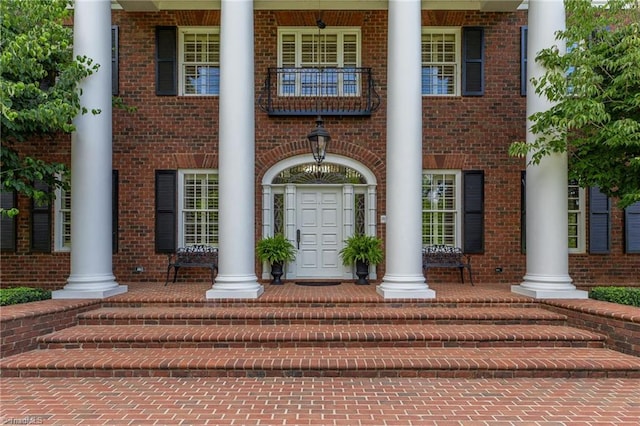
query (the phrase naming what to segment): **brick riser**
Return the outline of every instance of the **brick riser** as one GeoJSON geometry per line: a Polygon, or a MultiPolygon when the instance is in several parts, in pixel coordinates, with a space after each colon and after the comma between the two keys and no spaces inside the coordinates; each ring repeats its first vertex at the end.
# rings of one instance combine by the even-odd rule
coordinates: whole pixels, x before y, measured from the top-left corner
{"type": "Polygon", "coordinates": [[[27,353],[19,359],[4,360],[2,372],[3,377],[262,377],[444,377],[489,378],[553,377],[573,378],[580,377],[640,378],[640,360],[604,349],[566,348],[343,348],[323,349],[319,348],[259,349],[147,349],[87,350],[79,351],[51,350],[41,354],[27,353]]]}
{"type": "Polygon", "coordinates": [[[166,300],[162,299],[156,300],[151,299],[143,302],[120,301],[106,300],[101,303],[103,308],[153,308],[157,309],[176,308],[212,308],[216,309],[227,308],[275,309],[286,308],[344,308],[352,310],[376,308],[390,309],[455,308],[539,308],[540,304],[536,302],[515,301],[510,299],[498,300],[484,300],[480,298],[476,300],[455,300],[437,299],[424,301],[420,300],[404,299],[396,301],[391,300],[383,301],[338,301],[325,298],[318,298],[318,300],[287,300],[279,301],[271,299],[267,301],[256,300],[244,301],[240,300],[232,301],[184,300],[166,300]]]}
{"type": "Polygon", "coordinates": [[[332,326],[328,325],[314,326],[299,325],[263,326],[236,326],[232,327],[218,326],[199,327],[189,326],[80,326],[42,337],[40,348],[45,349],[175,348],[291,348],[314,347],[322,348],[361,347],[417,347],[436,348],[459,347],[581,347],[604,348],[604,337],[597,334],[562,326],[520,325],[473,325],[406,325],[332,326]]]}
{"type": "Polygon", "coordinates": [[[453,324],[485,324],[502,325],[525,324],[550,325],[565,325],[567,316],[535,308],[514,308],[510,307],[490,308],[363,308],[280,308],[276,309],[263,307],[245,308],[238,307],[221,309],[217,308],[141,307],[134,310],[127,308],[107,308],[95,310],[78,316],[78,325],[219,325],[223,326],[264,325],[352,325],[453,324]]]}

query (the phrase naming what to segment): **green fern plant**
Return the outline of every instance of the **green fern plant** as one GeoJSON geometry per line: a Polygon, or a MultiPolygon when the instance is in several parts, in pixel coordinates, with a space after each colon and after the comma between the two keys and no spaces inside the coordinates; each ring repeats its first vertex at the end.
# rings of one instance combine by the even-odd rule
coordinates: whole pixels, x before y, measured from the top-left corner
{"type": "Polygon", "coordinates": [[[382,247],[382,242],[378,237],[360,234],[356,234],[345,240],[346,245],[339,253],[345,266],[352,265],[359,261],[372,265],[378,264],[382,262],[384,255],[382,247]]]}
{"type": "Polygon", "coordinates": [[[270,237],[266,237],[259,241],[256,248],[256,254],[260,261],[267,262],[271,264],[278,263],[286,263],[294,260],[296,255],[295,248],[292,243],[281,234],[270,237]]]}

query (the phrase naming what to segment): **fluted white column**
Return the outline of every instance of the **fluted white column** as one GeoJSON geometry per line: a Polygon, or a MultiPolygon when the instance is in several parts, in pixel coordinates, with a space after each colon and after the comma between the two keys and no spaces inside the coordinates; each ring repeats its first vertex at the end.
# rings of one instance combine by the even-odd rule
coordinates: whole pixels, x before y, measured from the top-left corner
{"type": "Polygon", "coordinates": [[[376,291],[385,298],[435,298],[435,292],[426,284],[422,269],[421,249],[422,245],[421,195],[422,169],[422,108],[421,85],[421,0],[388,0],[388,31],[387,150],[386,229],[386,274],[376,291]]]}
{"type": "MultiPolygon", "coordinates": [[[[522,283],[512,287],[512,292],[538,298],[587,298],[587,292],[576,290],[568,271],[568,179],[566,154],[555,154],[544,157],[538,165],[528,164],[526,172],[526,266],[527,270],[522,283]]],[[[564,52],[565,46],[555,39],[555,32],[566,27],[564,1],[528,0],[528,39],[527,54],[528,60],[527,73],[528,79],[541,77],[545,72],[545,68],[535,61],[536,53],[557,43],[560,50],[564,52]]],[[[535,113],[549,109],[553,104],[542,95],[536,94],[531,82],[527,82],[527,118],[535,113]]],[[[532,123],[528,118],[527,123],[527,143],[536,142],[537,135],[530,131],[532,123]]]]}
{"type": "Polygon", "coordinates": [[[205,293],[208,299],[247,298],[256,298],[264,292],[263,286],[258,283],[255,273],[255,184],[254,179],[255,169],[254,51],[253,0],[221,0],[220,49],[219,144],[219,273],[212,288],[205,293]]]}
{"type": "Polygon", "coordinates": [[[81,105],[90,110],[101,110],[99,114],[79,114],[74,121],[77,130],[72,134],[71,187],[72,191],[71,222],[72,246],[70,275],[64,289],[52,292],[55,299],[102,298],[126,292],[127,286],[119,285],[115,280],[112,268],[112,118],[111,57],[111,0],[76,0],[74,6],[74,56],[85,55],[101,65],[99,70],[81,82],[81,105]]]}

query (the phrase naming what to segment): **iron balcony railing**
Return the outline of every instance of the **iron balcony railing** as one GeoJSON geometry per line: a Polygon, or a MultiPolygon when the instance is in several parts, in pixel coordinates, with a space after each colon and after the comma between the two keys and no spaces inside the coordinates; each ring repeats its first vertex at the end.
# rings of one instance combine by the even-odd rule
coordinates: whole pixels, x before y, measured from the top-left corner
{"type": "Polygon", "coordinates": [[[319,115],[327,116],[336,115],[369,115],[380,106],[380,97],[375,90],[371,68],[358,68],[354,67],[342,68],[331,67],[311,68],[287,68],[269,68],[258,102],[260,108],[270,115],[304,116],[319,115]]]}

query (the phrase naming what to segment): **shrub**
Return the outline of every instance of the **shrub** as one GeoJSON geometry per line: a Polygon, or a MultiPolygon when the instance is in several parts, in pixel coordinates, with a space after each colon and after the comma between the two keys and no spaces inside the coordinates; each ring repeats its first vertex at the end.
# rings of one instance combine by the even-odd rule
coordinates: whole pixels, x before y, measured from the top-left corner
{"type": "Polygon", "coordinates": [[[611,302],[615,303],[640,307],[640,288],[632,287],[594,287],[590,292],[589,297],[593,299],[611,302]]]}
{"type": "Polygon", "coordinates": [[[6,288],[0,289],[0,306],[4,306],[17,304],[49,299],[51,298],[51,291],[47,290],[25,287],[17,287],[15,288],[6,288]]]}

